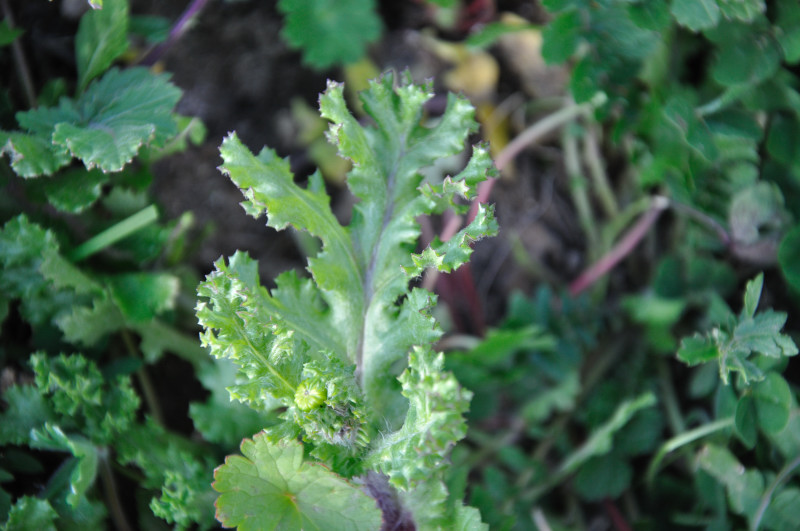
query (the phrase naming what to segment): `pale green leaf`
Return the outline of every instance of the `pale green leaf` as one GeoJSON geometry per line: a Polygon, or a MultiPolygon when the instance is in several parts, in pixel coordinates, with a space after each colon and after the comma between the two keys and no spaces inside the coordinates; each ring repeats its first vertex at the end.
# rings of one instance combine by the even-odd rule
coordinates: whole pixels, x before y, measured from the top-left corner
{"type": "Polygon", "coordinates": [[[766,5],[764,0],[717,0],[722,16],[728,19],[740,20],[744,22],[749,22],[755,19],[757,16],[766,12],[766,5]]]}
{"type": "Polygon", "coordinates": [[[744,299],[743,316],[751,318],[754,317],[761,296],[763,285],[763,273],[760,273],[758,276],[747,283],[744,299]]]}
{"type": "Polygon", "coordinates": [[[42,426],[47,422],[55,419],[51,406],[45,400],[43,395],[35,386],[27,385],[15,385],[4,391],[2,395],[2,401],[6,404],[5,409],[0,415],[0,444],[9,444],[20,445],[27,444],[32,429],[42,426]]]}
{"type": "Polygon", "coordinates": [[[82,92],[90,81],[107,70],[117,58],[128,49],[128,15],[129,9],[127,0],[106,0],[105,6],[101,1],[100,5],[93,4],[94,8],[103,7],[88,12],[82,17],[75,40],[75,48],[78,72],[78,91],[82,92]]]}
{"type": "Polygon", "coordinates": [[[443,371],[444,358],[441,353],[436,355],[430,350],[417,349],[410,354],[408,368],[400,377],[404,396],[409,399],[409,408],[405,422],[400,430],[385,437],[376,448],[370,460],[389,477],[392,484],[407,491],[422,482],[436,479],[445,465],[447,454],[451,447],[466,434],[466,423],[463,416],[467,411],[472,394],[461,387],[452,375],[443,371]]]}
{"type": "Polygon", "coordinates": [[[216,503],[218,520],[226,527],[236,527],[241,531],[251,531],[273,529],[312,529],[336,531],[369,530],[380,529],[381,513],[375,501],[359,489],[319,464],[304,461],[302,444],[290,440],[279,444],[270,443],[262,433],[251,439],[242,440],[241,449],[243,456],[231,456],[215,471],[213,488],[220,493],[216,503]]]}
{"type": "Polygon", "coordinates": [[[568,473],[577,469],[593,457],[607,454],[612,448],[614,434],[629,422],[639,410],[654,406],[657,398],[649,392],[632,399],[623,401],[619,405],[610,419],[593,431],[589,438],[561,464],[560,470],[568,473]]]}
{"type": "Polygon", "coordinates": [[[677,23],[695,32],[713,27],[717,25],[720,19],[720,10],[717,0],[673,0],[671,6],[671,11],[677,23]]]}
{"type": "Polygon", "coordinates": [[[47,500],[37,498],[29,496],[24,496],[19,498],[11,508],[8,519],[3,529],[5,531],[56,531],[55,522],[59,516],[47,500]]]}

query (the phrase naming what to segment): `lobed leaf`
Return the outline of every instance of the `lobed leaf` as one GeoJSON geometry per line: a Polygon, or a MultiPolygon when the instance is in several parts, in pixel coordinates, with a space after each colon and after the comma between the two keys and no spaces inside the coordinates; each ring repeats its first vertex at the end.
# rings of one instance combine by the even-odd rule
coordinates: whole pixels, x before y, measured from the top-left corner
{"type": "Polygon", "coordinates": [[[22,127],[46,142],[53,142],[57,154],[66,149],[72,156],[82,159],[88,170],[96,166],[104,172],[120,171],[137,153],[143,145],[150,144],[161,146],[169,138],[177,133],[177,128],[172,112],[182,92],[169,82],[167,74],[153,75],[145,68],[133,68],[123,71],[113,68],[104,74],[102,78],[92,83],[76,100],[62,98],[58,107],[40,108],[18,113],[17,120],[22,127]]]}
{"type": "Polygon", "coordinates": [[[377,39],[381,31],[381,22],[375,11],[376,7],[374,0],[280,0],[277,7],[286,17],[282,34],[291,46],[302,49],[304,62],[315,68],[324,69],[338,64],[355,62],[364,56],[367,44],[377,39]]]}
{"type": "Polygon", "coordinates": [[[225,527],[237,527],[240,531],[271,529],[286,529],[373,530],[381,527],[381,513],[373,499],[354,486],[319,464],[304,462],[302,444],[290,440],[273,445],[263,433],[242,442],[241,449],[243,456],[228,456],[224,464],[215,471],[213,488],[220,493],[217,503],[217,518],[225,527]]]}

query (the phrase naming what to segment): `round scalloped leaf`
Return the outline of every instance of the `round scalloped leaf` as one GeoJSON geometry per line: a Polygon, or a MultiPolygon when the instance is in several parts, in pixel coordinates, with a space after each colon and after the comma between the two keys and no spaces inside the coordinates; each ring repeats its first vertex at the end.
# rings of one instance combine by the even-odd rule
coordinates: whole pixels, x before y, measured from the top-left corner
{"type": "Polygon", "coordinates": [[[276,444],[268,441],[266,433],[262,432],[251,439],[242,440],[241,449],[244,456],[228,456],[224,464],[216,469],[214,487],[220,494],[216,503],[216,518],[226,527],[237,527],[239,531],[276,529],[341,530],[375,530],[381,527],[382,515],[374,500],[355,486],[318,463],[303,462],[303,446],[297,441],[286,441],[276,444]]]}

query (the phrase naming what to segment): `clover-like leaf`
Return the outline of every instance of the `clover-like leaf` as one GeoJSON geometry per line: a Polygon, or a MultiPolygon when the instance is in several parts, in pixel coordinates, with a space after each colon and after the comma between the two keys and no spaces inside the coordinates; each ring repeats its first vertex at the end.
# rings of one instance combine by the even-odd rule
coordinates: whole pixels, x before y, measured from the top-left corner
{"type": "Polygon", "coordinates": [[[213,487],[220,493],[217,503],[217,518],[225,527],[236,527],[241,531],[276,529],[323,529],[332,531],[375,530],[381,527],[381,513],[374,500],[358,488],[319,464],[304,461],[302,444],[294,441],[287,441],[276,444],[269,442],[264,433],[242,442],[241,449],[243,456],[231,456],[215,471],[213,487]]]}

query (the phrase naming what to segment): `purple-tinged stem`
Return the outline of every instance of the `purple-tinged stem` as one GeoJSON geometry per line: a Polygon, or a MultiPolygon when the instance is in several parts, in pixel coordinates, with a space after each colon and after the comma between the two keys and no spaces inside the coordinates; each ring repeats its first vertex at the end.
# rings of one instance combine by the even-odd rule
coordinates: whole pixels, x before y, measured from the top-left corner
{"type": "Polygon", "coordinates": [[[144,66],[151,66],[160,60],[163,56],[186,31],[190,22],[205,6],[209,0],[193,0],[172,27],[169,33],[167,40],[152,48],[138,63],[144,66]]]}
{"type": "Polygon", "coordinates": [[[575,296],[594,284],[597,280],[614,268],[621,260],[630,254],[651,228],[665,209],[669,207],[669,199],[659,196],[654,198],[650,209],[641,216],[634,225],[614,247],[598,261],[586,270],[574,281],[570,285],[569,290],[571,295],[575,296]]]}

